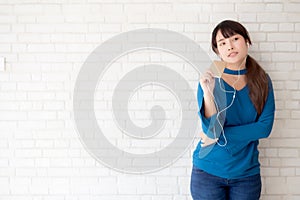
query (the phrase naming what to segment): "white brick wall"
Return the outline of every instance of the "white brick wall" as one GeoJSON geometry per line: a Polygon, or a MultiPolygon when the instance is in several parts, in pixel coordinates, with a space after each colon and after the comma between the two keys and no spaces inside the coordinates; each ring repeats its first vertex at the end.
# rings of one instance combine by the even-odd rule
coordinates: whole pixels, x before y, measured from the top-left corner
{"type": "MultiPolygon", "coordinates": [[[[273,80],[277,105],[276,120],[271,137],[261,141],[260,147],[263,182],[262,200],[293,200],[300,199],[300,132],[300,2],[296,0],[242,0],[230,1],[226,0],[152,1],[116,0],[54,1],[25,0],[0,0],[0,56],[6,57],[6,71],[0,73],[0,199],[23,200],[85,200],[90,199],[121,200],[184,200],[191,199],[189,192],[192,147],[175,163],[157,172],[143,175],[135,175],[120,173],[108,168],[97,161],[86,150],[81,143],[72,118],[72,98],[75,81],[82,64],[92,50],[106,40],[122,32],[145,27],[169,29],[184,34],[206,48],[209,55],[214,56],[209,49],[210,31],[220,21],[229,18],[240,20],[248,29],[254,43],[250,52],[265,68],[273,80]]],[[[112,89],[119,77],[134,66],[150,61],[160,63],[174,64],[175,68],[185,76],[196,92],[196,77],[193,70],[176,62],[174,58],[166,56],[164,61],[159,55],[151,54],[150,58],[143,56],[131,58],[126,57],[129,66],[115,63],[120,72],[109,71],[96,95],[96,110],[103,111],[98,117],[98,122],[107,130],[112,129],[113,123],[110,112],[111,104],[108,100],[112,94],[112,89]]],[[[162,90],[155,93],[145,89],[144,94],[161,102],[170,112],[179,106],[169,104],[169,95],[162,90]]],[[[123,147],[140,151],[144,146],[136,141],[124,140],[119,141],[111,135],[111,141],[123,147]]],[[[149,123],[148,113],[132,113],[133,118],[145,124],[149,123]]],[[[144,95],[136,95],[137,106],[142,107],[151,106],[144,95]]],[[[148,143],[148,149],[161,147],[170,141],[158,142],[154,140],[148,143]]],[[[178,126],[172,117],[170,128],[178,126]]],[[[176,112],[172,112],[171,116],[176,116],[176,112]]]]}

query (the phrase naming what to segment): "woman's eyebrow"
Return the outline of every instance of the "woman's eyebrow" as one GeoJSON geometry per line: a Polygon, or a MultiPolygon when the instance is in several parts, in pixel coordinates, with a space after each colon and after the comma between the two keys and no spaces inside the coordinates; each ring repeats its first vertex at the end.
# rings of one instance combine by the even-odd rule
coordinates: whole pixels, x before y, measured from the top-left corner
{"type": "Polygon", "coordinates": [[[221,39],[216,42],[220,42],[224,40],[224,38],[221,38],[221,39]]]}
{"type": "MultiPolygon", "coordinates": [[[[235,34],[229,37],[230,38],[239,36],[239,34],[235,34]]],[[[217,41],[217,43],[222,41],[226,39],[225,38],[221,38],[221,39],[217,41]]]]}

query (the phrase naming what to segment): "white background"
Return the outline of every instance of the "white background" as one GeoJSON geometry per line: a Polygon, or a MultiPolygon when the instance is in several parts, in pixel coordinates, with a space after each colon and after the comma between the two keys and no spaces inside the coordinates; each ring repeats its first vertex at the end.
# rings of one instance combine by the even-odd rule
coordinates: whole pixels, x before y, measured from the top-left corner
{"type": "MultiPolygon", "coordinates": [[[[144,175],[132,175],[117,172],[104,166],[87,153],[80,141],[72,119],[72,97],[75,80],[84,61],[92,50],[106,40],[120,33],[138,28],[161,28],[179,32],[196,41],[213,57],[210,47],[210,34],[214,26],[223,19],[234,19],[244,24],[250,32],[253,44],[249,54],[255,57],[270,75],[273,81],[277,106],[275,123],[271,137],[260,142],[260,157],[262,168],[263,183],[262,200],[293,200],[300,199],[300,71],[300,0],[183,0],[179,1],[159,0],[148,1],[136,0],[0,0],[0,56],[5,57],[5,71],[0,71],[0,199],[35,200],[39,199],[64,200],[114,199],[131,200],[191,200],[189,187],[193,147],[190,147],[183,157],[172,165],[158,172],[144,175]]],[[[145,102],[148,98],[168,102],[174,98],[163,91],[158,96],[146,89],[137,95],[136,101],[145,102]]],[[[104,128],[114,130],[113,124],[110,120],[109,103],[98,102],[98,109],[103,111],[99,122],[104,128]]],[[[185,75],[196,91],[197,77],[187,66],[177,69],[185,75]]],[[[103,83],[108,85],[99,97],[104,99],[112,96],[109,81],[117,81],[113,72],[110,78],[108,74],[103,83]]],[[[143,125],[149,124],[148,113],[132,113],[132,118],[143,125]]],[[[135,147],[143,148],[142,144],[124,142],[120,145],[133,151],[135,147]]],[[[136,56],[133,60],[137,63],[149,62],[145,56],[136,56]]],[[[175,101],[169,109],[176,117],[177,105],[175,101]]],[[[156,149],[157,142],[149,143],[156,149]]],[[[125,65],[121,66],[122,72],[126,71],[125,65]]],[[[173,121],[174,128],[179,125],[173,121]]]]}

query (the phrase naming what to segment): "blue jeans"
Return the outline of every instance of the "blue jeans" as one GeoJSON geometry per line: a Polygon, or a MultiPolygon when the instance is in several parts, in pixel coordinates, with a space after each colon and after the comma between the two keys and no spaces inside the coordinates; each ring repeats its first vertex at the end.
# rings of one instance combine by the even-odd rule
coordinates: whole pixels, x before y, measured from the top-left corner
{"type": "Polygon", "coordinates": [[[209,174],[198,168],[193,166],[191,178],[191,182],[190,187],[193,200],[259,200],[261,191],[261,179],[260,174],[244,178],[236,179],[230,179],[222,178],[215,176],[209,174]]]}

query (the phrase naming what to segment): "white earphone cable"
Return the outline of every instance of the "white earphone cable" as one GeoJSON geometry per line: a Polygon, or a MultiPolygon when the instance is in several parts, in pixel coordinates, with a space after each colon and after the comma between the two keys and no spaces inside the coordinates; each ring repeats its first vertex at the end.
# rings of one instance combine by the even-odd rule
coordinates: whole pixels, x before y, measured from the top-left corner
{"type": "MultiPolygon", "coordinates": [[[[240,71],[240,69],[244,62],[246,61],[247,57],[247,55],[244,60],[241,64],[238,69],[238,77],[236,81],[232,84],[233,91],[228,91],[223,88],[222,88],[220,80],[221,80],[221,76],[219,79],[219,85],[221,90],[226,93],[233,93],[233,96],[230,104],[226,107],[220,111],[219,110],[218,105],[215,99],[216,98],[213,98],[214,103],[217,111],[217,114],[216,119],[221,128],[221,134],[224,139],[224,144],[220,144],[218,140],[217,140],[217,144],[222,147],[225,147],[227,144],[227,140],[225,135],[224,128],[222,124],[219,119],[220,114],[224,112],[232,106],[234,102],[236,94],[237,89],[236,91],[235,85],[239,80],[241,76],[240,71]]],[[[215,126],[213,127],[214,139],[217,139],[215,127],[215,126]]],[[[209,88],[208,86],[207,88],[211,96],[214,97],[213,93],[209,88]]]]}

